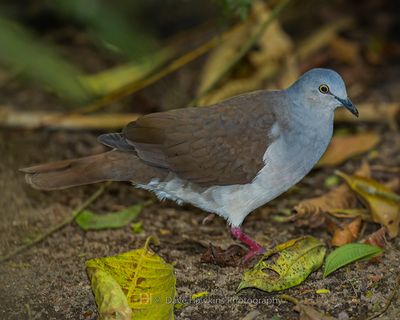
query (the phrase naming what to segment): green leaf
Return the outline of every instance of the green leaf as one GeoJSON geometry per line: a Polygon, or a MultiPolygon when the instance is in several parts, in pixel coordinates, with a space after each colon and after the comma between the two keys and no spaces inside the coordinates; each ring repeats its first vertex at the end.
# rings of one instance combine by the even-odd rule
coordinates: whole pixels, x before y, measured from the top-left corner
{"type": "Polygon", "coordinates": [[[351,243],[342,246],[338,248],[329,254],[326,260],[324,271],[324,278],[330,274],[340,268],[346,265],[359,260],[364,259],[369,259],[378,255],[384,251],[381,248],[367,244],[359,243],[351,243]]]}
{"type": "Polygon", "coordinates": [[[114,256],[87,260],[86,265],[87,271],[89,276],[101,319],[124,319],[169,320],[174,318],[174,300],[176,293],[176,281],[173,266],[165,262],[162,258],[157,255],[148,247],[148,243],[153,238],[148,238],[144,247],[114,256]]]}
{"type": "Polygon", "coordinates": [[[249,287],[254,287],[269,292],[283,290],[299,284],[305,280],[311,272],[315,271],[322,265],[326,250],[326,246],[317,239],[310,236],[307,236],[291,240],[285,243],[279,245],[273,249],[266,252],[260,261],[251,269],[245,272],[239,286],[238,290],[249,287]]]}
{"type": "Polygon", "coordinates": [[[112,229],[119,228],[124,226],[128,224],[136,218],[142,210],[143,206],[142,204],[138,204],[127,208],[120,211],[101,215],[93,213],[93,212],[86,210],[81,213],[77,216],[75,220],[78,225],[84,230],[91,230],[112,229]]]}

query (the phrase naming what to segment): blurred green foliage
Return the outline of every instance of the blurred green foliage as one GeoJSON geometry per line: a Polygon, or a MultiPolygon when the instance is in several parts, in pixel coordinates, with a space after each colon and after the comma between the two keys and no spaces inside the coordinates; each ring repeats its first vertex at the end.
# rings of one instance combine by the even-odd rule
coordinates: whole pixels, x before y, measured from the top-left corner
{"type": "Polygon", "coordinates": [[[16,23],[0,17],[0,61],[14,70],[14,72],[20,73],[24,76],[40,82],[45,85],[50,87],[62,96],[65,96],[74,101],[84,101],[89,98],[85,90],[78,80],[80,74],[79,70],[72,65],[62,59],[54,47],[37,41],[28,31],[16,23]]]}
{"type": "MultiPolygon", "coordinates": [[[[75,103],[84,103],[93,97],[93,89],[86,83],[82,83],[83,76],[79,68],[66,60],[58,51],[55,45],[38,40],[36,36],[24,26],[10,19],[0,16],[0,63],[11,69],[15,73],[31,80],[36,81],[49,88],[64,98],[75,103]]],[[[149,53],[156,50],[155,42],[151,35],[147,34],[139,27],[133,28],[131,24],[123,14],[109,6],[106,2],[97,0],[54,0],[47,3],[54,12],[59,14],[61,18],[65,17],[68,21],[77,22],[86,30],[90,32],[102,47],[127,58],[130,62],[128,70],[132,70],[132,64],[137,64],[140,70],[148,68],[155,57],[149,53]]]]}
{"type": "MultiPolygon", "coordinates": [[[[165,15],[160,8],[161,0],[152,0],[148,2],[125,0],[120,0],[113,2],[102,0],[39,0],[24,5],[18,2],[1,4],[0,23],[0,64],[4,65],[18,75],[40,84],[77,105],[85,103],[131,82],[148,76],[169,59],[171,59],[174,51],[167,47],[160,49],[155,35],[147,29],[156,23],[158,14],[165,15]],[[46,32],[57,31],[57,26],[72,26],[80,31],[89,33],[92,39],[97,41],[98,46],[126,62],[117,68],[93,75],[84,75],[78,66],[70,62],[60,53],[55,44],[43,41],[34,33],[38,31],[34,25],[44,25],[46,32]],[[150,22],[144,26],[143,18],[150,22]],[[154,10],[154,21],[148,19],[153,15],[154,10]],[[143,11],[148,13],[142,16],[143,11]]],[[[213,5],[218,4],[227,17],[239,16],[243,18],[247,16],[252,0],[210,0],[213,5]]],[[[170,3],[163,5],[178,9],[185,5],[174,0],[170,3]]],[[[185,8],[193,11],[192,5],[188,4],[185,8]]],[[[175,12],[171,11],[168,15],[172,16],[172,22],[175,12]]],[[[213,15],[206,10],[207,15],[213,15]]]]}

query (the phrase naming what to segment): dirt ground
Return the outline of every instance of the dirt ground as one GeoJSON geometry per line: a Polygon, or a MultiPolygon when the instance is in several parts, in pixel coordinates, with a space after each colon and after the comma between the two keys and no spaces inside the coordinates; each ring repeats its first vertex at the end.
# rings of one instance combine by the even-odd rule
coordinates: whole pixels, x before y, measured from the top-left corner
{"type": "MultiPolygon", "coordinates": [[[[208,303],[187,305],[176,313],[176,319],[240,319],[254,309],[263,313],[256,319],[269,319],[275,316],[285,319],[293,319],[298,316],[292,309],[293,305],[278,298],[278,294],[269,294],[253,289],[246,289],[236,295],[235,290],[241,279],[242,270],[238,267],[221,267],[200,262],[205,249],[202,244],[212,243],[224,247],[234,243],[229,234],[224,221],[220,218],[205,226],[200,222],[207,214],[190,206],[180,207],[170,202],[154,201],[154,205],[145,208],[140,216],[144,231],[138,235],[132,233],[129,226],[116,230],[84,232],[74,223],[57,232],[41,243],[0,265],[0,319],[96,319],[96,307],[83,262],[90,258],[112,255],[142,246],[149,234],[158,236],[162,244],[154,248],[166,261],[175,263],[178,298],[185,302],[194,293],[207,291],[211,294],[208,303]]],[[[18,172],[17,168],[34,163],[94,153],[103,150],[96,142],[96,133],[74,133],[41,130],[31,131],[2,129],[0,133],[0,206],[1,254],[6,254],[34,236],[66,218],[74,208],[90,196],[99,186],[88,186],[57,192],[44,192],[33,190],[24,183],[23,175],[18,172]]],[[[360,262],[336,272],[324,280],[321,271],[314,273],[302,284],[285,292],[341,319],[364,319],[383,308],[394,288],[400,261],[400,241],[398,237],[388,242],[385,254],[379,263],[360,262]],[[316,294],[315,289],[330,289],[330,294],[316,294]]],[[[249,216],[244,224],[245,230],[268,247],[302,235],[310,234],[321,239],[330,240],[327,231],[323,229],[312,230],[295,228],[293,224],[274,222],[268,217],[279,208],[289,208],[300,199],[323,193],[323,180],[333,172],[329,170],[315,170],[302,181],[297,192],[289,192],[249,216]]],[[[152,196],[144,191],[136,190],[127,184],[114,183],[107,192],[89,207],[96,212],[105,212],[144,201],[152,196]]],[[[383,141],[377,149],[379,156],[372,163],[400,165],[400,134],[377,128],[383,135],[383,141]]],[[[398,319],[400,306],[398,294],[382,319],[398,319]]],[[[360,159],[353,159],[340,169],[350,172],[359,164],[360,159]]],[[[375,230],[378,226],[370,226],[369,230],[375,230]]]]}

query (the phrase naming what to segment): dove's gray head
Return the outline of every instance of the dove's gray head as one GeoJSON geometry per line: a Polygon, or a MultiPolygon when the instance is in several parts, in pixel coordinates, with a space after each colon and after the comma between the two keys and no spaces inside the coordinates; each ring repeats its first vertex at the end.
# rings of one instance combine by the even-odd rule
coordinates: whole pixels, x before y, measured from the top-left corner
{"type": "Polygon", "coordinates": [[[338,73],[329,69],[315,68],[302,75],[287,91],[291,97],[297,97],[295,103],[312,110],[315,112],[323,112],[332,111],[338,107],[342,106],[346,108],[355,115],[358,116],[358,111],[354,105],[348,97],[344,81],[338,73]]]}

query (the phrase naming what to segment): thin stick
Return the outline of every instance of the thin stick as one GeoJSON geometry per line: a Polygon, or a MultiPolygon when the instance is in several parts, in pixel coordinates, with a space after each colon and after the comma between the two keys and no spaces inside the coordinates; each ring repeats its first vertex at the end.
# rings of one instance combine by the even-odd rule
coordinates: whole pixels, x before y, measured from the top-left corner
{"type": "Polygon", "coordinates": [[[130,121],[133,121],[142,115],[139,114],[131,113],[114,113],[82,115],[76,113],[72,113],[36,111],[17,111],[11,106],[4,106],[0,105],[0,126],[34,129],[38,128],[47,127],[58,129],[81,130],[112,130],[119,129],[124,126],[130,121]]]}
{"type": "Polygon", "coordinates": [[[386,302],[385,306],[382,310],[375,314],[366,319],[368,320],[371,320],[376,318],[380,316],[386,312],[394,299],[399,290],[400,284],[400,275],[398,275],[396,279],[396,283],[391,294],[386,302]]]}
{"type": "Polygon", "coordinates": [[[7,261],[20,253],[25,250],[41,242],[49,236],[66,226],[75,220],[76,217],[85,209],[100,196],[102,195],[107,188],[112,182],[108,182],[104,184],[95,192],[83,203],[79,207],[72,211],[72,214],[67,218],[58,224],[57,224],[49,229],[44,233],[38,236],[30,242],[19,247],[7,255],[0,257],[0,263],[7,261]]]}

